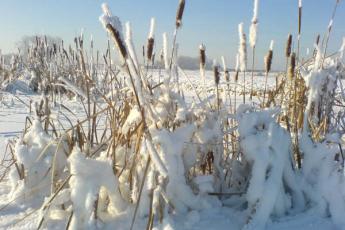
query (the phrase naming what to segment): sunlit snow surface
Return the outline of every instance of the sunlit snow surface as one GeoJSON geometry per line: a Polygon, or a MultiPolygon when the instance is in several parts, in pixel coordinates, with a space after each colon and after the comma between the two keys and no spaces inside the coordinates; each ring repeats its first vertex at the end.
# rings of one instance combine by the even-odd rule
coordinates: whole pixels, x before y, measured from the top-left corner
{"type": "MultiPolygon", "coordinates": [[[[41,96],[32,93],[21,86],[14,89],[13,94],[6,92],[0,92],[2,95],[2,101],[0,105],[0,156],[3,157],[8,140],[20,136],[24,128],[26,116],[30,116],[29,109],[30,100],[34,101],[38,101],[41,96]]],[[[164,220],[163,224],[154,229],[191,229],[195,230],[210,229],[240,229],[244,224],[246,215],[242,212],[238,212],[224,206],[215,209],[200,211],[194,211],[182,216],[176,215],[164,220]]],[[[10,195],[10,186],[8,178],[4,178],[0,185],[0,229],[36,229],[40,218],[38,208],[38,204],[32,203],[30,205],[13,200],[10,195]]],[[[278,219],[274,219],[266,225],[268,229],[336,229],[329,218],[322,218],[315,212],[310,210],[307,212],[303,212],[295,216],[288,216],[278,219]]],[[[68,129],[70,125],[64,115],[74,122],[78,120],[83,120],[86,116],[82,106],[78,99],[72,100],[63,99],[62,104],[70,109],[71,113],[58,104],[52,111],[53,118],[61,120],[61,125],[68,129]]],[[[194,90],[201,92],[202,82],[197,71],[185,71],[189,79],[188,81],[185,76],[181,75],[180,79],[180,85],[188,102],[192,103],[197,97],[194,90]]],[[[128,223],[132,215],[128,215],[128,213],[123,213],[123,215],[119,215],[115,225],[102,226],[107,229],[129,229],[128,223]]],[[[47,227],[50,229],[65,229],[65,222],[58,220],[58,214],[56,214],[57,220],[50,220],[47,227]]],[[[207,88],[211,96],[214,86],[212,72],[206,72],[207,84],[207,88]]],[[[254,85],[255,89],[262,89],[264,84],[264,76],[260,74],[260,76],[255,76],[254,85]]],[[[147,219],[140,219],[136,221],[135,229],[146,229],[147,219]]],[[[275,78],[271,75],[268,81],[270,87],[275,87],[275,78]]],[[[249,72],[246,77],[246,85],[250,87],[251,81],[251,75],[249,72]]],[[[242,95],[237,95],[237,106],[242,103],[242,95]]],[[[154,78],[158,81],[158,71],[154,71],[154,78]]],[[[221,87],[227,89],[223,79],[221,79],[221,87]]],[[[242,85],[243,79],[242,73],[239,77],[239,83],[242,85]]],[[[232,92],[230,96],[233,104],[234,102],[234,93],[232,92]]],[[[232,84],[234,73],[230,74],[232,84]]],[[[241,86],[237,86],[237,91],[242,90],[241,86]]],[[[102,121],[97,128],[102,129],[102,121]]],[[[234,91],[234,84],[229,87],[234,91]]],[[[249,102],[249,97],[246,97],[246,101],[249,102]]],[[[227,93],[222,96],[227,98],[227,93]]],[[[61,130],[61,126],[56,128],[61,130]]]]}

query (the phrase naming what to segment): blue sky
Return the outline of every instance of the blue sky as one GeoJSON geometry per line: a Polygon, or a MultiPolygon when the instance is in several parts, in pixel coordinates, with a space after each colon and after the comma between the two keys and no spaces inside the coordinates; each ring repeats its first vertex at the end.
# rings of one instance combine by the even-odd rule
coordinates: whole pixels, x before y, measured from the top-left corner
{"type": "MultiPolygon", "coordinates": [[[[82,27],[86,37],[94,36],[96,47],[101,50],[105,49],[107,37],[98,20],[101,11],[100,4],[105,1],[92,0],[0,0],[0,28],[2,32],[0,36],[0,48],[5,52],[15,51],[15,44],[23,35],[46,34],[63,38],[65,42],[72,41],[75,36],[80,34],[82,27]]],[[[205,43],[208,57],[220,59],[221,54],[225,56],[231,68],[233,67],[238,45],[238,23],[243,22],[247,33],[252,15],[253,0],[187,0],[182,29],[178,36],[180,55],[197,56],[199,43],[205,43]]],[[[259,30],[256,62],[259,67],[263,67],[263,57],[266,53],[271,39],[275,40],[275,48],[273,64],[277,70],[285,65],[284,54],[284,47],[288,33],[296,34],[297,28],[297,10],[298,0],[261,0],[259,4],[259,30]]],[[[131,21],[135,42],[139,48],[145,43],[149,28],[150,17],[156,17],[156,39],[157,43],[156,50],[160,50],[163,31],[169,33],[170,39],[174,29],[174,22],[178,0],[109,0],[108,3],[114,14],[120,17],[123,23],[127,21],[131,21]]],[[[326,32],[334,5],[336,0],[303,0],[302,40],[301,52],[305,53],[307,48],[312,49],[315,38],[318,33],[322,35],[326,32]]],[[[329,50],[334,51],[340,47],[342,38],[345,34],[345,26],[341,24],[345,21],[345,1],[340,3],[334,23],[334,30],[331,36],[329,50]]]]}

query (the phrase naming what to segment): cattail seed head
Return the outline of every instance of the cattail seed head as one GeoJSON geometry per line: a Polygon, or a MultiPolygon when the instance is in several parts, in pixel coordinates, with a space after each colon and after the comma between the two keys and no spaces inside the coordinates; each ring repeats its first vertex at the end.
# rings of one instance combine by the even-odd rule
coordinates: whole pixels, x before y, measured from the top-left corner
{"type": "Polygon", "coordinates": [[[214,78],[215,83],[218,87],[220,79],[219,67],[216,61],[214,60],[213,66],[214,78]]]}
{"type": "Polygon", "coordinates": [[[224,73],[226,82],[229,82],[230,81],[230,77],[228,69],[227,71],[226,69],[224,73]]]}
{"type": "Polygon", "coordinates": [[[270,47],[268,54],[266,55],[264,60],[265,64],[265,67],[266,73],[270,72],[272,63],[273,53],[273,48],[274,42],[275,41],[271,40],[270,47]]]}
{"type": "Polygon", "coordinates": [[[238,81],[239,71],[236,71],[234,77],[236,83],[238,81]]]}
{"type": "Polygon", "coordinates": [[[182,24],[182,20],[185,4],[185,0],[180,0],[179,3],[179,4],[176,16],[176,28],[178,29],[182,24]]]}
{"type": "Polygon", "coordinates": [[[288,72],[288,76],[291,81],[293,79],[296,63],[296,54],[293,52],[291,55],[290,60],[290,64],[288,72]]]}
{"type": "Polygon", "coordinates": [[[103,25],[105,29],[106,29],[113,39],[121,55],[124,60],[126,59],[128,55],[127,52],[122,33],[122,27],[121,22],[118,17],[114,16],[112,16],[112,14],[107,4],[103,3],[105,4],[102,4],[103,15],[101,15],[99,19],[103,25]]]}
{"type": "Polygon", "coordinates": [[[265,67],[266,73],[270,72],[271,68],[272,61],[273,55],[273,51],[271,50],[269,50],[267,55],[265,57],[265,61],[264,59],[265,63],[265,67]]]}
{"type": "Polygon", "coordinates": [[[316,42],[316,45],[319,45],[320,38],[320,34],[318,34],[316,40],[315,44],[316,42]]]}
{"type": "Polygon", "coordinates": [[[154,34],[155,22],[155,18],[151,18],[150,25],[150,29],[148,37],[147,48],[147,59],[152,61],[152,57],[154,45],[154,34]]]}
{"type": "Polygon", "coordinates": [[[206,63],[206,58],[205,49],[205,45],[203,44],[202,43],[199,47],[200,64],[200,65],[203,69],[204,68],[206,63]]]}
{"type": "Polygon", "coordinates": [[[285,54],[287,58],[289,58],[291,54],[292,40],[292,35],[290,34],[289,33],[287,41],[286,46],[285,54]]]}
{"type": "Polygon", "coordinates": [[[258,5],[259,0],[254,0],[253,16],[252,19],[249,34],[249,42],[251,47],[254,48],[256,45],[257,40],[257,36],[258,18],[258,5]]]}
{"type": "Polygon", "coordinates": [[[114,40],[117,47],[120,53],[124,60],[126,59],[128,55],[127,52],[126,48],[122,39],[119,32],[110,24],[107,24],[106,27],[111,36],[114,40]]]}
{"type": "Polygon", "coordinates": [[[147,58],[148,60],[152,60],[153,49],[154,45],[154,38],[149,38],[147,44],[147,58]]]}

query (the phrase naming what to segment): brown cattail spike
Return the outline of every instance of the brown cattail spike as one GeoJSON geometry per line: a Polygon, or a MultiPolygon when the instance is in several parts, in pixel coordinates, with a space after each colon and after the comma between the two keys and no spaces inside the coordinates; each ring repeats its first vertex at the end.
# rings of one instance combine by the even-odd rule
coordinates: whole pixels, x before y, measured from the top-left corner
{"type": "Polygon", "coordinates": [[[229,71],[227,70],[224,71],[226,83],[227,82],[231,81],[230,80],[230,78],[229,71]]]}
{"type": "Polygon", "coordinates": [[[185,4],[185,0],[180,0],[179,3],[179,4],[176,17],[176,28],[179,28],[182,24],[182,18],[184,10],[185,4]]]}
{"type": "Polygon", "coordinates": [[[265,58],[265,67],[266,73],[270,72],[271,68],[272,61],[273,55],[273,50],[269,50],[269,51],[265,58]]]}
{"type": "Polygon", "coordinates": [[[147,48],[147,58],[148,60],[152,60],[153,49],[154,45],[154,37],[153,39],[152,37],[148,39],[147,48]]]}
{"type": "Polygon", "coordinates": [[[294,79],[293,78],[296,64],[296,54],[293,52],[291,56],[289,69],[288,74],[290,80],[294,79]]]}
{"type": "MultiPolygon", "coordinates": [[[[318,34],[315,41],[316,46],[318,46],[320,41],[320,34],[318,34]]],[[[314,49],[313,53],[313,57],[315,57],[317,52],[317,49],[314,49]]]]}
{"type": "Polygon", "coordinates": [[[318,34],[316,38],[316,45],[318,45],[320,40],[320,34],[318,34]]]}
{"type": "Polygon", "coordinates": [[[213,69],[214,73],[214,80],[216,85],[219,85],[220,77],[219,69],[218,65],[214,65],[213,69]]]}
{"type": "Polygon", "coordinates": [[[200,45],[199,51],[200,57],[200,63],[201,67],[203,67],[204,69],[206,62],[205,46],[204,45],[200,45]]]}
{"type": "Polygon", "coordinates": [[[122,39],[121,38],[120,34],[111,24],[107,24],[106,27],[109,32],[114,40],[124,60],[127,59],[128,53],[127,55],[127,50],[122,39]]]}
{"type": "Polygon", "coordinates": [[[290,33],[288,36],[286,47],[285,54],[287,58],[289,58],[291,54],[292,40],[292,36],[290,33]]]}

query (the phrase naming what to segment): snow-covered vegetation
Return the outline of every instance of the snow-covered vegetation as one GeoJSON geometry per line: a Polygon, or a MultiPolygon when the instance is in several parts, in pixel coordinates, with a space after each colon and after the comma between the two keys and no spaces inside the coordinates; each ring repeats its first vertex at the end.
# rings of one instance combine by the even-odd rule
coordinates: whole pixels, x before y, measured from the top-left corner
{"type": "MultiPolygon", "coordinates": [[[[43,37],[38,37],[30,46],[26,55],[14,55],[10,63],[0,62],[0,108],[7,111],[19,103],[25,108],[27,115],[20,134],[0,146],[3,155],[0,168],[1,207],[0,227],[5,228],[54,229],[239,229],[296,228],[295,219],[300,221],[300,228],[305,228],[305,221],[309,220],[310,228],[326,228],[345,229],[345,173],[344,169],[345,95],[343,88],[345,39],[338,52],[328,56],[326,43],[316,43],[314,55],[307,58],[300,57],[299,50],[292,50],[290,35],[286,47],[287,70],[279,73],[270,73],[273,55],[273,40],[265,61],[265,76],[258,76],[247,64],[247,43],[243,23],[239,24],[239,48],[235,73],[228,70],[225,58],[221,59],[223,70],[215,60],[212,73],[205,71],[206,45],[200,45],[200,72],[186,72],[178,66],[178,36],[182,28],[185,0],[180,0],[177,10],[174,37],[163,34],[163,49],[159,59],[155,52],[155,19],[152,17],[143,57],[137,57],[130,22],[126,23],[124,32],[120,18],[114,15],[106,4],[102,5],[103,13],[99,19],[111,41],[105,54],[94,53],[93,43],[88,47],[82,34],[75,39],[75,46],[65,47],[64,43],[50,43],[43,37]],[[121,60],[117,66],[112,60],[112,45],[121,60]],[[10,217],[11,213],[23,213],[18,219],[10,217]],[[251,81],[245,78],[247,71],[253,75],[251,81]]],[[[258,33],[258,1],[254,1],[254,13],[250,30],[249,45],[255,50],[258,33]]],[[[302,0],[297,7],[302,9],[302,0]]]]}

